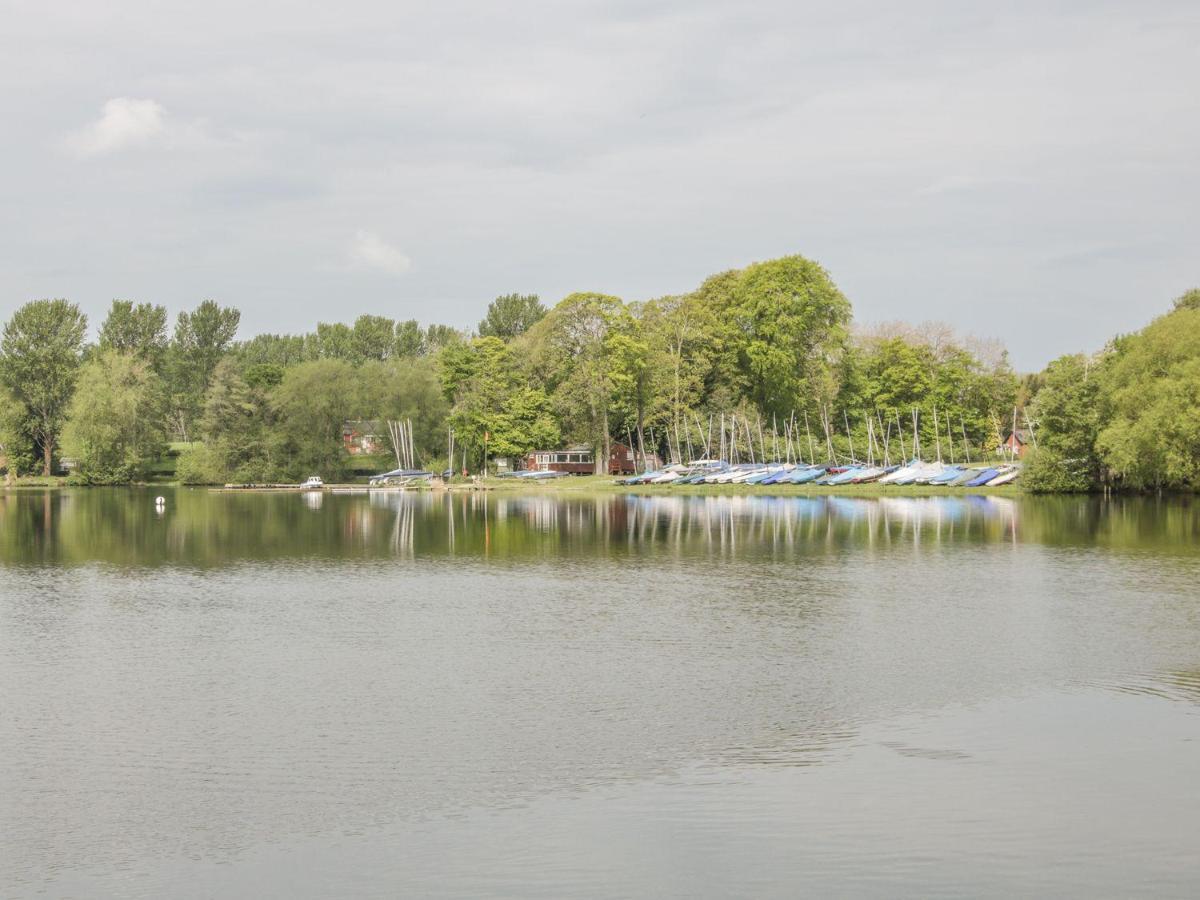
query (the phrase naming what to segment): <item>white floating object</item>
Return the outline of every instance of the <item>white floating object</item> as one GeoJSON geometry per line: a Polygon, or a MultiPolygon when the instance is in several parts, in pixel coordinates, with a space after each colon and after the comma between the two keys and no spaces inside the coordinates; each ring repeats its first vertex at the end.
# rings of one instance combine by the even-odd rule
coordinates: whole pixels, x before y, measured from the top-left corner
{"type": "Polygon", "coordinates": [[[155,499],[155,506],[165,506],[166,502],[164,496],[157,496],[155,499]]]}

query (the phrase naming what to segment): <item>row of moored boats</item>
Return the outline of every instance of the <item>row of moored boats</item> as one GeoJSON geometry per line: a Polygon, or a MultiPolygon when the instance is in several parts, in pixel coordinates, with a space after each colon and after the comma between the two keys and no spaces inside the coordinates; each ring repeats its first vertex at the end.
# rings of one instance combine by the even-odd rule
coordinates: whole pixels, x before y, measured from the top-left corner
{"type": "Polygon", "coordinates": [[[688,485],[693,484],[748,484],[765,485],[786,484],[845,485],[870,483],[900,485],[929,485],[971,487],[998,486],[1012,483],[1020,476],[1020,468],[1016,465],[960,465],[914,459],[906,464],[888,466],[827,464],[755,463],[730,464],[719,460],[700,460],[684,464],[676,464],[623,479],[619,483],[629,485],[654,484],[688,485]]]}

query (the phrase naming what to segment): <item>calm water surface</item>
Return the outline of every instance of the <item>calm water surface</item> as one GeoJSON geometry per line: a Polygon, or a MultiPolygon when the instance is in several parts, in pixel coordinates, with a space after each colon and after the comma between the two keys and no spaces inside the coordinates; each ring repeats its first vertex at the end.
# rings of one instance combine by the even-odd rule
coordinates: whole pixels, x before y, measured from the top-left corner
{"type": "Polygon", "coordinates": [[[174,491],[160,516],[146,491],[0,493],[0,897],[658,896],[1197,896],[1200,880],[1200,504],[1181,501],[1016,500],[970,496],[930,498],[413,495],[235,495],[174,491]]]}

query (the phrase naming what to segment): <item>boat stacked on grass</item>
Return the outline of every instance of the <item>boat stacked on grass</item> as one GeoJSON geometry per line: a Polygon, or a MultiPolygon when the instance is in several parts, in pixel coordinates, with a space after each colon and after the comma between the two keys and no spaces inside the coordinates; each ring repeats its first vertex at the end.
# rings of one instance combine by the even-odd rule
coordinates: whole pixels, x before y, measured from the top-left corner
{"type": "Polygon", "coordinates": [[[720,460],[703,459],[688,463],[675,464],[617,480],[622,485],[659,485],[742,484],[764,486],[791,484],[796,485],[838,486],[868,484],[903,486],[920,485],[975,488],[1000,486],[1014,483],[1022,473],[1017,464],[959,464],[915,459],[900,465],[880,465],[869,463],[818,463],[814,464],[781,462],[731,464],[720,460]]]}

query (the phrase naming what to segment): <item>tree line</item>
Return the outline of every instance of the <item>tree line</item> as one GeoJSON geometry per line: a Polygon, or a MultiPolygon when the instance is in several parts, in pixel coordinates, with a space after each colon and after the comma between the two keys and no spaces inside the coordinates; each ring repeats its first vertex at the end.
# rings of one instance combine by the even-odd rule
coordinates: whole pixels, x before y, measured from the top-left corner
{"type": "Polygon", "coordinates": [[[1035,379],[1036,385],[1030,408],[1037,444],[1026,474],[1027,487],[1040,492],[1081,492],[1105,489],[1161,490],[1194,490],[1200,487],[1200,290],[1192,289],[1176,299],[1171,310],[1137,332],[1116,337],[1097,353],[1065,355],[1051,362],[1035,379]]]}
{"type": "MultiPolygon", "coordinates": [[[[345,421],[412,420],[415,453],[427,469],[445,467],[450,433],[456,447],[454,464],[476,471],[490,459],[580,442],[596,447],[597,467],[604,466],[614,439],[668,459],[684,459],[722,446],[746,457],[776,455],[785,444],[798,455],[849,459],[891,440],[894,448],[950,446],[969,456],[992,451],[1004,437],[1014,407],[1026,405],[1039,442],[1038,466],[1073,469],[1076,451],[1055,441],[1075,423],[1058,424],[1050,400],[1061,381],[1076,383],[1061,360],[1039,375],[1019,379],[1001,346],[957,336],[945,326],[889,324],[867,329],[853,327],[851,305],[820,265],[801,256],[788,256],[713,275],[689,293],[632,303],[601,293],[574,293],[548,308],[533,294],[496,297],[474,331],[365,314],[350,323],[320,323],[306,335],[264,334],[238,341],[239,312],[208,299],[170,323],[164,306],[115,300],[91,344],[84,314],[67,300],[36,300],[15,311],[0,336],[0,454],[9,473],[50,473],[63,456],[77,461],[76,478],[95,484],[146,480],[173,441],[181,445],[176,477],[190,483],[290,481],[314,473],[336,479],[348,471],[342,431],[345,421]]],[[[1116,438],[1096,435],[1090,453],[1116,452],[1116,438]]],[[[1130,365],[1094,362],[1115,378],[1130,365]]]]}

